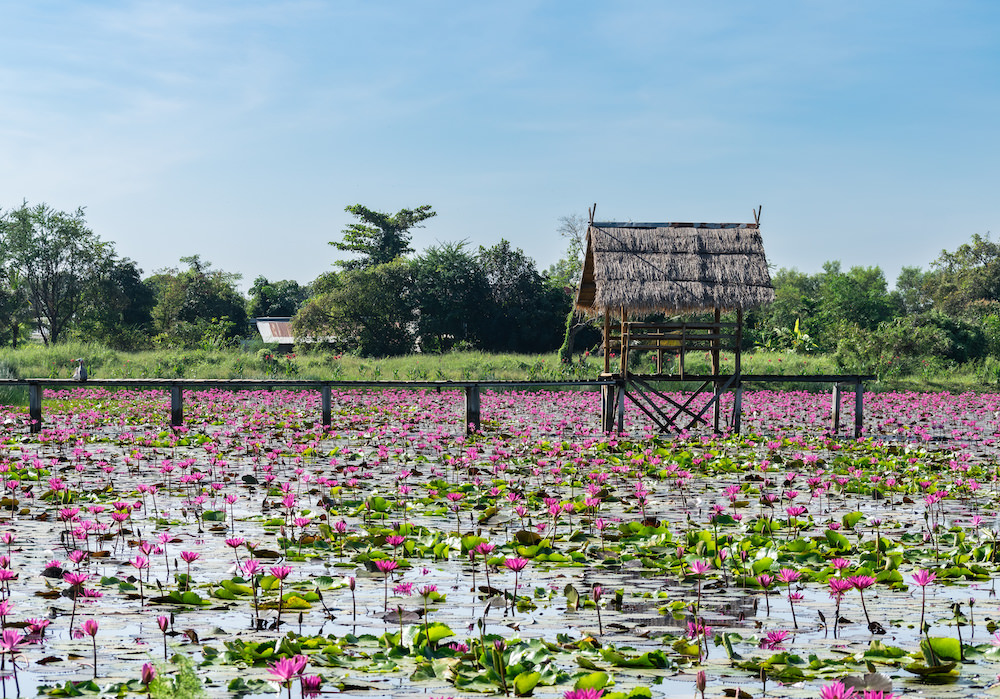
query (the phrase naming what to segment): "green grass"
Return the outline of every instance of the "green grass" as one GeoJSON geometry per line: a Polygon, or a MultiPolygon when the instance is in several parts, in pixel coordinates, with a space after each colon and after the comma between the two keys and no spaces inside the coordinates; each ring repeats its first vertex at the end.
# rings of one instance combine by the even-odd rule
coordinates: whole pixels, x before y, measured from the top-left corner
{"type": "MultiPolygon", "coordinates": [[[[604,362],[597,356],[579,357],[570,364],[562,364],[555,353],[539,355],[493,354],[469,351],[375,359],[319,351],[286,356],[271,354],[272,350],[252,345],[246,350],[163,350],[126,353],[95,344],[69,342],[53,346],[30,344],[16,349],[0,348],[0,375],[21,378],[71,378],[76,357],[83,357],[92,378],[291,378],[317,380],[558,380],[598,378],[604,362]]],[[[869,386],[872,390],[975,391],[997,390],[1000,385],[1000,362],[991,360],[963,365],[934,363],[917,365],[916,370],[904,375],[885,377],[869,386]]],[[[752,352],[743,354],[742,373],[792,375],[841,373],[829,355],[802,355],[768,352],[752,352]]],[[[691,374],[709,373],[710,359],[708,353],[687,354],[684,368],[691,374]]],[[[653,370],[651,356],[639,356],[630,361],[632,371],[643,373],[653,370]]],[[[780,383],[773,387],[794,388],[821,388],[816,385],[780,383]]],[[[723,355],[723,371],[733,369],[733,356],[723,355]]],[[[613,371],[618,363],[612,359],[613,371]]]]}

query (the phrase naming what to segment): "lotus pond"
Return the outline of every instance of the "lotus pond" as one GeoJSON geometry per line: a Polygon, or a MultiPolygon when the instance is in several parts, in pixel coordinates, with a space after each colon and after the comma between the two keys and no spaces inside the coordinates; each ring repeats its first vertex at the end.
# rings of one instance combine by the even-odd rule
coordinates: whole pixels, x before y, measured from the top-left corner
{"type": "Polygon", "coordinates": [[[621,436],[599,432],[599,396],[584,392],[483,393],[483,432],[467,438],[459,422],[462,394],[445,391],[358,391],[335,394],[334,427],[323,430],[316,393],[205,391],[186,395],[186,428],[166,429],[169,401],[162,392],[83,389],[45,392],[45,429],[29,435],[24,409],[1,409],[0,479],[0,685],[6,695],[265,696],[517,696],[692,697],[703,671],[706,697],[817,697],[839,679],[872,694],[937,697],[1000,696],[1000,606],[994,589],[998,566],[998,395],[874,394],[866,396],[866,435],[860,440],[828,435],[829,397],[824,394],[745,392],[743,436],[696,432],[654,437],[642,414],[629,410],[621,436]]]}

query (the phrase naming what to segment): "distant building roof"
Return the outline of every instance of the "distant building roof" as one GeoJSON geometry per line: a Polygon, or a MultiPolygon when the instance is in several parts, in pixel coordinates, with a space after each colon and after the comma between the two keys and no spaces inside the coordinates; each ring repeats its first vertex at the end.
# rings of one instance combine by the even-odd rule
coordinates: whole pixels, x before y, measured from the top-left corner
{"type": "Polygon", "coordinates": [[[292,345],[295,341],[292,332],[290,317],[266,317],[252,319],[264,343],[276,343],[286,345],[292,345]]]}
{"type": "Polygon", "coordinates": [[[289,346],[299,343],[325,343],[334,342],[334,338],[330,337],[311,338],[307,337],[296,340],[293,334],[291,324],[291,317],[263,317],[250,319],[255,324],[263,342],[289,346]]]}

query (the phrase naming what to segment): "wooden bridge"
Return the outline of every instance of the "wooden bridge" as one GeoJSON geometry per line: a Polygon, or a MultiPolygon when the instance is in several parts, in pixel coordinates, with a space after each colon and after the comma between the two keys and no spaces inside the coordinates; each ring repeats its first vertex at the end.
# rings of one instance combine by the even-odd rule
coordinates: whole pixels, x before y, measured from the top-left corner
{"type": "Polygon", "coordinates": [[[557,381],[395,381],[391,380],[355,381],[328,381],[285,379],[94,379],[84,382],[67,379],[0,379],[0,385],[22,386],[28,389],[30,429],[32,433],[40,432],[43,424],[42,401],[44,388],[101,387],[115,389],[143,388],[169,391],[170,398],[170,425],[177,428],[184,424],[184,391],[218,389],[235,391],[256,389],[315,390],[320,391],[322,424],[328,428],[332,422],[332,389],[397,389],[464,390],[464,421],[466,433],[478,432],[481,427],[481,390],[486,389],[509,390],[547,388],[556,390],[598,388],[602,391],[602,430],[623,432],[625,400],[630,400],[649,417],[660,431],[677,431],[702,424],[720,431],[721,410],[719,401],[723,392],[734,391],[734,401],[730,421],[733,432],[740,433],[741,425],[743,386],[749,383],[824,383],[833,386],[831,433],[838,434],[840,426],[842,392],[853,389],[855,402],[854,438],[862,436],[864,383],[875,379],[869,375],[792,375],[742,374],[726,376],[658,376],[654,379],[631,375],[626,379],[616,376],[594,380],[557,381]],[[700,383],[702,387],[682,403],[663,392],[662,385],[680,381],[700,383]],[[711,389],[711,397],[703,406],[692,406],[692,396],[711,389]],[[714,419],[710,422],[708,416],[709,409],[714,419]]]}

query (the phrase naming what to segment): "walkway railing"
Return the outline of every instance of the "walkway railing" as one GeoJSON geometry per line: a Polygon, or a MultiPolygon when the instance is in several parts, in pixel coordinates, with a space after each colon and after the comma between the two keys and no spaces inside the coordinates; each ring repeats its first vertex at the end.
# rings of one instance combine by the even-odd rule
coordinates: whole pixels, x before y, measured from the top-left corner
{"type": "MultiPolygon", "coordinates": [[[[169,390],[170,399],[170,425],[177,428],[184,424],[183,396],[185,390],[202,390],[216,388],[231,390],[268,389],[319,390],[321,398],[322,425],[329,427],[332,421],[332,388],[382,389],[396,388],[450,390],[463,389],[465,394],[464,409],[466,433],[479,432],[481,425],[481,389],[584,388],[600,388],[602,392],[602,429],[611,432],[616,426],[619,432],[623,431],[624,399],[627,381],[617,375],[596,380],[542,381],[414,381],[406,380],[328,381],[288,379],[93,379],[83,382],[66,379],[0,379],[0,385],[28,387],[30,431],[36,433],[42,430],[42,391],[46,388],[71,387],[152,388],[169,390]]],[[[684,377],[656,375],[641,377],[654,383],[701,382],[716,384],[716,395],[697,414],[684,403],[680,411],[692,415],[692,426],[713,403],[718,406],[719,393],[729,389],[735,393],[732,417],[732,430],[739,434],[741,427],[742,395],[743,385],[749,383],[825,383],[833,385],[831,433],[837,434],[840,426],[842,394],[844,389],[853,389],[855,399],[854,436],[859,438],[862,434],[864,382],[875,380],[873,375],[795,375],[742,374],[735,376],[688,375],[684,377]]]]}
{"type": "Polygon", "coordinates": [[[183,395],[185,390],[202,390],[216,388],[232,390],[266,389],[319,390],[321,395],[322,425],[329,427],[332,421],[332,388],[398,388],[451,390],[464,389],[465,428],[467,433],[478,432],[481,425],[481,407],[480,394],[482,388],[524,389],[549,387],[568,388],[595,388],[615,385],[615,381],[603,380],[550,381],[411,381],[407,380],[327,381],[284,379],[93,379],[83,382],[67,379],[0,379],[0,385],[27,386],[29,394],[30,433],[40,432],[42,428],[42,392],[44,388],[91,387],[124,388],[153,388],[170,390],[170,423],[173,428],[183,426],[183,395]]]}

